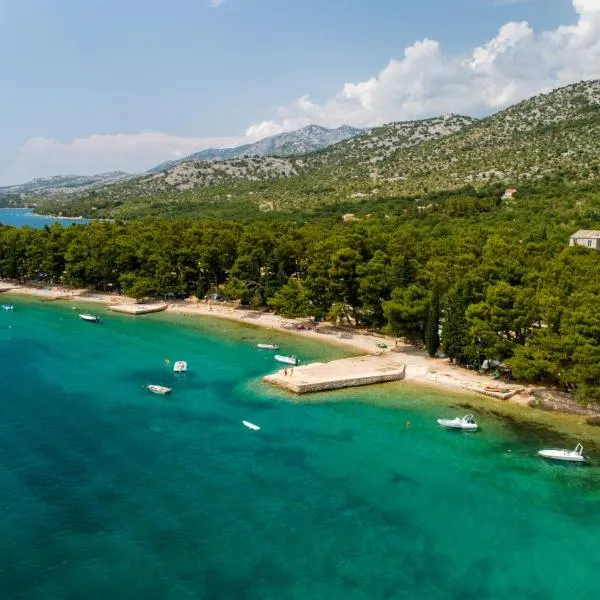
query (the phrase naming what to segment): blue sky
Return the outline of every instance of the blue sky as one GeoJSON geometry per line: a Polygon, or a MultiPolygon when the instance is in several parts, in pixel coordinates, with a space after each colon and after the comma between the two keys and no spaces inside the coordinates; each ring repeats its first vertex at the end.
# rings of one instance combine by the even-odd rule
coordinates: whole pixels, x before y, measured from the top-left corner
{"type": "Polygon", "coordinates": [[[547,36],[561,37],[561,26],[572,27],[571,37],[583,34],[582,21],[600,29],[600,12],[593,6],[598,0],[419,0],[225,0],[215,7],[210,0],[174,0],[170,3],[153,0],[0,0],[0,79],[3,83],[0,104],[0,184],[61,172],[97,172],[110,169],[138,170],[205,146],[238,143],[315,121],[333,127],[345,122],[362,127],[385,121],[425,117],[444,112],[488,113],[534,92],[588,76],[595,76],[593,56],[577,68],[580,57],[563,58],[559,40],[551,42],[556,62],[540,68],[534,61],[549,53],[547,36]],[[475,100],[469,88],[487,76],[475,100]],[[500,29],[513,21],[516,25],[499,36],[500,29]],[[453,73],[451,79],[442,77],[442,71],[453,73]]]}

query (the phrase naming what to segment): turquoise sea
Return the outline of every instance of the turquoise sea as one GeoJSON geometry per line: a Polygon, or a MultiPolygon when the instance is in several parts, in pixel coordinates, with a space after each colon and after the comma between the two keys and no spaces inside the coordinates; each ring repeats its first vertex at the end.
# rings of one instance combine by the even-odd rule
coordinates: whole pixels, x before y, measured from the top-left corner
{"type": "Polygon", "coordinates": [[[600,468],[545,464],[534,456],[541,444],[551,443],[547,432],[522,429],[486,414],[480,434],[456,434],[438,429],[434,419],[464,413],[457,399],[399,385],[322,395],[305,404],[263,386],[260,377],[276,368],[271,353],[254,349],[255,342],[276,339],[285,353],[295,352],[307,360],[339,356],[341,351],[220,321],[160,315],[137,318],[109,314],[89,304],[84,310],[103,316],[99,325],[82,322],[71,305],[17,300],[14,313],[0,311],[0,598],[41,600],[88,599],[134,600],[233,599],[381,599],[596,598],[600,565],[600,468]],[[150,382],[173,387],[171,397],[154,396],[142,387],[150,382]],[[178,358],[188,360],[190,372],[177,378],[169,369],[178,358]],[[243,418],[261,426],[255,433],[241,425],[243,418]]]}
{"type": "Polygon", "coordinates": [[[0,208],[0,224],[19,227],[28,226],[34,228],[41,228],[47,225],[57,222],[65,226],[73,224],[80,224],[88,222],[86,219],[74,219],[62,217],[50,217],[37,215],[31,212],[31,209],[25,208],[0,208]]]}

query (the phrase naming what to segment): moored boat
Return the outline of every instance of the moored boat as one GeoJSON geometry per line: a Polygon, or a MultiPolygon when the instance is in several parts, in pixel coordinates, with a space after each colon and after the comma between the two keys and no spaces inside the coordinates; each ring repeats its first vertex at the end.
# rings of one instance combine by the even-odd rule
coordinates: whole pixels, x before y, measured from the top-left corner
{"type": "Polygon", "coordinates": [[[182,361],[177,361],[175,362],[173,367],[173,371],[177,373],[183,373],[187,371],[188,366],[186,361],[180,360],[182,361]]]}
{"type": "Polygon", "coordinates": [[[552,460],[582,463],[588,461],[588,457],[583,454],[583,447],[579,442],[573,450],[563,449],[544,449],[537,452],[539,456],[552,460]]]}
{"type": "Polygon", "coordinates": [[[151,384],[146,386],[147,389],[155,394],[164,395],[171,393],[172,389],[168,387],[159,385],[151,384]]]}
{"type": "Polygon", "coordinates": [[[3,310],[8,311],[14,311],[14,305],[4,304],[3,303],[2,308],[3,310]]]}
{"type": "Polygon", "coordinates": [[[437,423],[442,427],[449,429],[452,429],[468,431],[475,431],[478,429],[478,425],[471,413],[462,417],[457,417],[453,419],[437,419],[437,423]]]}
{"type": "Polygon", "coordinates": [[[96,316],[88,314],[79,314],[79,318],[85,321],[90,322],[98,323],[100,322],[100,318],[96,316]]]}
{"type": "Polygon", "coordinates": [[[256,431],[260,430],[260,426],[254,424],[245,420],[243,420],[242,423],[243,425],[252,430],[256,431]]]}
{"type": "Polygon", "coordinates": [[[262,349],[276,350],[279,348],[278,345],[274,344],[258,343],[256,345],[257,348],[262,349]]]}
{"type": "Polygon", "coordinates": [[[276,361],[287,364],[294,365],[294,366],[298,364],[299,363],[299,359],[295,356],[291,356],[275,355],[274,357],[276,361]]]}

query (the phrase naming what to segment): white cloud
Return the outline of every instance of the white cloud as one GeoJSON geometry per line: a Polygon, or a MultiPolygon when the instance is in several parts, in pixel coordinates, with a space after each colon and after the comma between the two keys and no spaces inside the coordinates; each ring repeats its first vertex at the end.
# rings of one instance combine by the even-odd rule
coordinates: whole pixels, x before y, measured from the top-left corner
{"type": "Polygon", "coordinates": [[[147,132],[136,134],[95,135],[63,142],[59,140],[41,137],[31,138],[21,146],[17,159],[13,163],[0,177],[2,184],[12,184],[25,181],[35,177],[62,174],[93,174],[115,170],[123,170],[129,172],[137,172],[145,170],[166,160],[179,158],[208,147],[221,147],[235,145],[244,142],[247,138],[192,138],[173,136],[165,133],[147,132]]]}
{"type": "Polygon", "coordinates": [[[278,110],[279,118],[254,125],[247,129],[248,134],[263,133],[267,135],[300,127],[313,122],[329,126],[338,126],[346,123],[357,126],[371,126],[391,121],[421,118],[452,112],[473,115],[488,114],[532,95],[580,80],[600,77],[600,0],[572,0],[578,21],[573,25],[565,25],[549,31],[536,32],[525,22],[510,22],[502,26],[494,38],[463,56],[446,55],[437,41],[424,39],[405,49],[402,58],[392,60],[374,77],[358,83],[346,83],[334,97],[323,103],[315,103],[306,95],[278,110]]]}

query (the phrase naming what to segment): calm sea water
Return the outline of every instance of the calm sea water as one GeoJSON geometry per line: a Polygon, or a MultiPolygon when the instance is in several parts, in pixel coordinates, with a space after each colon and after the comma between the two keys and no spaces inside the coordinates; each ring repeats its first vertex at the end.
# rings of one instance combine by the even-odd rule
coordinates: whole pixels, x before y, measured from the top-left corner
{"type": "Polygon", "coordinates": [[[80,321],[71,306],[17,301],[15,313],[0,311],[0,598],[18,599],[262,599],[505,598],[595,598],[600,564],[599,469],[548,464],[534,458],[540,443],[534,432],[515,430],[487,415],[481,433],[465,435],[439,430],[434,418],[464,412],[451,406],[453,400],[397,386],[325,395],[303,404],[262,386],[260,376],[276,368],[271,353],[254,349],[256,341],[278,339],[284,353],[296,352],[306,359],[322,359],[336,354],[294,338],[278,338],[227,323],[158,316],[139,318],[105,314],[99,326],[80,321]],[[154,396],[142,387],[150,382],[174,387],[170,398],[154,396]],[[177,378],[164,360],[187,359],[191,371],[177,378]],[[262,426],[258,433],[241,426],[243,418],[262,426]]]}
{"type": "Polygon", "coordinates": [[[88,222],[86,219],[76,219],[52,217],[41,216],[33,214],[30,209],[25,208],[21,209],[16,209],[0,208],[0,224],[19,227],[28,226],[34,228],[41,228],[56,222],[60,223],[65,226],[75,223],[80,224],[88,222]]]}

